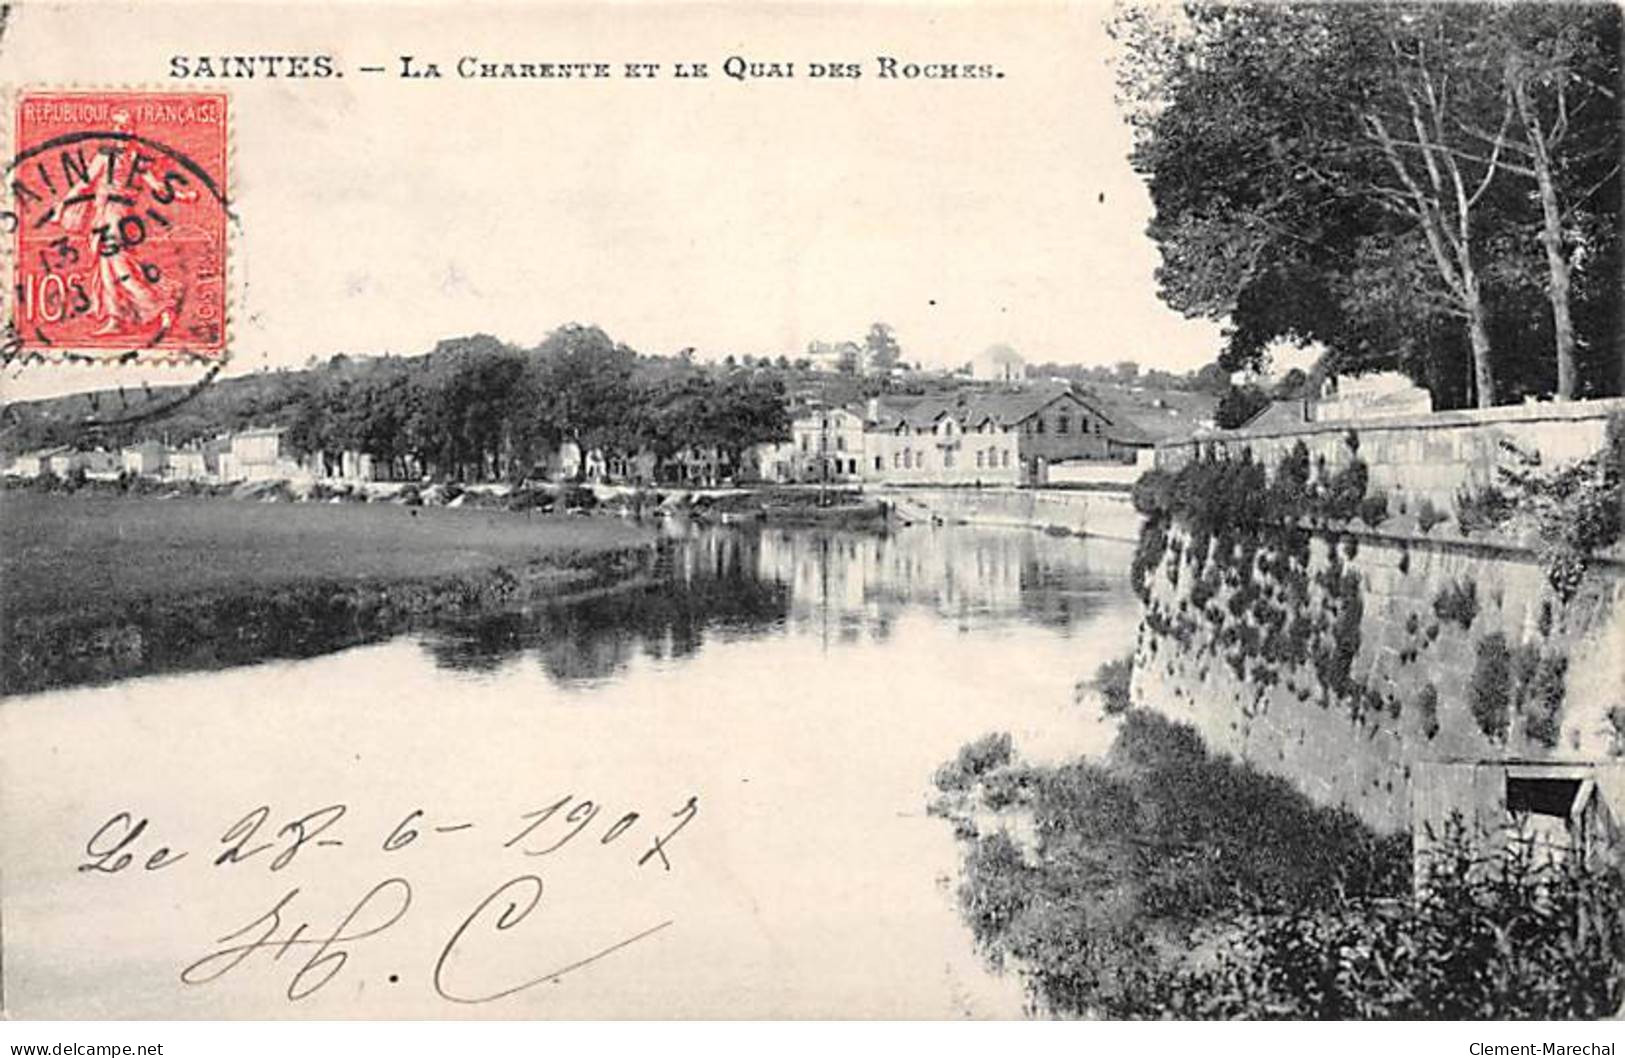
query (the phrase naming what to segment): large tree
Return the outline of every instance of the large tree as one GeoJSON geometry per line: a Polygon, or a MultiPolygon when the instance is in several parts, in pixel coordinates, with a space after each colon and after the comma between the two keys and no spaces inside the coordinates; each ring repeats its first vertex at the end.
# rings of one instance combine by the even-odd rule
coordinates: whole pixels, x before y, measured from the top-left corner
{"type": "MultiPolygon", "coordinates": [[[[1176,19],[1155,8],[1130,8],[1113,26],[1127,46],[1119,83],[1136,136],[1133,163],[1147,177],[1156,211],[1150,231],[1163,253],[1159,279],[1166,301],[1187,313],[1230,319],[1226,367],[1255,365],[1274,339],[1318,340],[1329,347],[1337,371],[1402,368],[1451,404],[1467,390],[1480,406],[1538,388],[1575,392],[1572,340],[1563,338],[1559,270],[1550,266],[1558,384],[1529,369],[1526,337],[1512,349],[1497,336],[1527,335],[1520,298],[1532,287],[1536,232],[1552,243],[1522,174],[1538,175],[1539,141],[1561,125],[1568,152],[1552,169],[1554,196],[1596,217],[1617,201],[1618,172],[1577,163],[1617,149],[1617,135],[1595,119],[1612,97],[1587,87],[1588,121],[1583,135],[1559,119],[1564,105],[1553,70],[1586,69],[1584,85],[1600,86],[1617,67],[1618,22],[1572,5],[1550,6],[1536,19],[1509,9],[1446,4],[1296,4],[1241,6],[1194,4],[1176,19]],[[1467,378],[1449,378],[1469,363],[1467,378]]],[[[1567,256],[1613,260],[1613,225],[1591,224],[1584,235],[1558,233],[1567,256]]]]}

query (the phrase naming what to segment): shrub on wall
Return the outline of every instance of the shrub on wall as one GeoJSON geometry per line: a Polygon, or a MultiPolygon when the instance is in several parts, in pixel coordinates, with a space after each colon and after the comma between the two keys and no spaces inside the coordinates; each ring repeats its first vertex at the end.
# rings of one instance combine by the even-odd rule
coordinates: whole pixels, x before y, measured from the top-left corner
{"type": "Polygon", "coordinates": [[[1430,681],[1419,692],[1417,705],[1424,736],[1430,740],[1436,736],[1440,728],[1438,720],[1438,706],[1439,698],[1436,686],[1430,681]]]}
{"type": "Polygon", "coordinates": [[[1468,690],[1468,705],[1483,734],[1498,741],[1505,738],[1509,722],[1511,661],[1504,634],[1497,632],[1485,636],[1477,643],[1475,667],[1468,690]]]}
{"type": "Polygon", "coordinates": [[[1417,514],[1419,531],[1425,535],[1441,522],[1449,520],[1449,515],[1439,511],[1429,498],[1424,497],[1419,505],[1417,514]]]}
{"type": "Polygon", "coordinates": [[[1476,582],[1462,579],[1442,587],[1437,593],[1433,602],[1434,613],[1441,621],[1448,620],[1457,622],[1464,631],[1470,629],[1479,611],[1476,582]]]}
{"type": "Polygon", "coordinates": [[[1368,526],[1374,529],[1378,527],[1387,520],[1389,507],[1388,499],[1385,493],[1380,490],[1369,494],[1361,502],[1359,508],[1359,518],[1368,526]]]}

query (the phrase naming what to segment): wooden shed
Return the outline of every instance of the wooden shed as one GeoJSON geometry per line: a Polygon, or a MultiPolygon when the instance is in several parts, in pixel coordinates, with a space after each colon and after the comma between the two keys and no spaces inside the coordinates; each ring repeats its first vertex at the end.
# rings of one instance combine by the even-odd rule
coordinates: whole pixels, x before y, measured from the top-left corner
{"type": "Polygon", "coordinates": [[[1625,762],[1474,761],[1470,762],[1422,762],[1414,769],[1411,783],[1413,848],[1418,862],[1433,843],[1444,834],[1453,817],[1461,819],[1471,837],[1489,853],[1500,850],[1511,836],[1520,834],[1553,857],[1581,856],[1588,862],[1613,862],[1625,867],[1621,844],[1625,836],[1625,762]]]}

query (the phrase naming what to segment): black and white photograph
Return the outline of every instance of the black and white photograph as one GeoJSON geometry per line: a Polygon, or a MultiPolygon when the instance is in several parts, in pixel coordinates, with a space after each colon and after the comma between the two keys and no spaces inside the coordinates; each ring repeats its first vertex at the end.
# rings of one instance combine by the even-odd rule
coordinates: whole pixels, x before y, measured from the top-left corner
{"type": "MultiPolygon", "coordinates": [[[[1625,274],[1621,260],[1622,7],[1606,2],[538,2],[22,2],[0,11],[0,1038],[11,1055],[286,1053],[236,1050],[234,1022],[309,1023],[299,1051],[369,1053],[340,1023],[398,1024],[394,1045],[511,1027],[490,1052],[545,1047],[547,1022],[764,1023],[886,1023],[1072,1022],[1046,1046],[1135,1048],[1155,1022],[1452,1022],[1422,1050],[1441,1055],[1615,1055],[1625,1006],[1625,274]]],[[[1308,1046],[1358,1053],[1336,1028],[1308,1046]]]]}

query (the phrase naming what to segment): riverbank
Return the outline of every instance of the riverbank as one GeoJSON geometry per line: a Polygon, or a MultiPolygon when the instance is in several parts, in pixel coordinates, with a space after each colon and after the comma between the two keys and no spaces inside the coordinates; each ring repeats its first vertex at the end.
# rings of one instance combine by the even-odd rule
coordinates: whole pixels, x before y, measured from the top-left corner
{"type": "Polygon", "coordinates": [[[1438,846],[1413,864],[1409,834],[1378,834],[1345,809],[1318,806],[1288,782],[1209,749],[1195,730],[1144,709],[1129,709],[1109,753],[1053,766],[1022,762],[1006,733],[990,735],[964,746],[935,776],[942,795],[930,808],[951,823],[963,849],[960,912],[989,961],[1020,975],[1035,1006],[1049,1015],[1121,1018],[1240,1019],[1564,1019],[1605,1017],[1619,1009],[1625,980],[1625,923],[1617,914],[1625,883],[1616,870],[1568,857],[1555,861],[1516,841],[1498,855],[1475,848],[1464,830],[1444,833],[1438,846]]]}
{"type": "Polygon", "coordinates": [[[0,633],[0,695],[170,671],[216,668],[274,658],[303,657],[379,639],[434,621],[557,600],[640,577],[652,569],[654,533],[622,519],[373,504],[330,504],[50,495],[9,490],[0,502],[0,574],[6,602],[0,633]]]}

